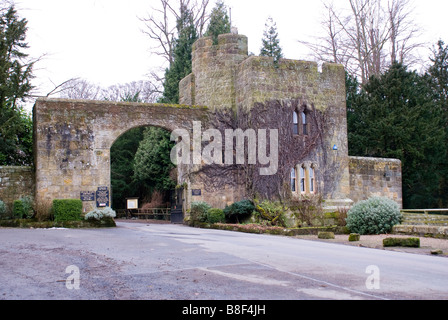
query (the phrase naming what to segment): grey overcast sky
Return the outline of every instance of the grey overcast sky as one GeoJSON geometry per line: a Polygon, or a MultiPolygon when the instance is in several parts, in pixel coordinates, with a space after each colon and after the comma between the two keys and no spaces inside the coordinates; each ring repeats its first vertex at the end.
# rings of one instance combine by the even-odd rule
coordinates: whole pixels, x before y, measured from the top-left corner
{"type": "MultiPolygon", "coordinates": [[[[20,16],[29,20],[27,38],[30,48],[28,52],[32,57],[46,56],[37,64],[35,72],[36,78],[33,83],[37,87],[36,94],[45,96],[57,84],[74,77],[80,77],[104,87],[116,84],[146,79],[148,72],[164,65],[158,57],[150,55],[151,44],[148,37],[142,32],[144,25],[138,18],[148,16],[152,7],[157,7],[160,1],[155,0],[15,0],[20,16]]],[[[224,0],[225,4],[231,8],[233,25],[237,27],[240,33],[249,37],[249,50],[258,56],[266,20],[270,15],[277,24],[280,41],[285,57],[292,59],[308,59],[308,52],[304,46],[299,44],[298,40],[310,40],[320,29],[322,2],[318,0],[313,1],[307,0],[224,0]]],[[[448,43],[448,0],[413,0],[415,20],[422,29],[423,36],[429,47],[441,39],[448,43]]],[[[346,0],[334,0],[337,5],[348,2],[346,0]]],[[[215,5],[213,0],[210,9],[215,5]]]]}

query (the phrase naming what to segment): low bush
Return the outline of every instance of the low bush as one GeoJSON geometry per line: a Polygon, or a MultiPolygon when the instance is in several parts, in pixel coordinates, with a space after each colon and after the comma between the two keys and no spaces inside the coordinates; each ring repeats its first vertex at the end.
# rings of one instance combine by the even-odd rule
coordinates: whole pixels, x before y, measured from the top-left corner
{"type": "Polygon", "coordinates": [[[53,200],[53,212],[55,221],[74,221],[81,220],[82,208],[82,201],[78,199],[64,199],[60,200],[53,200]]]}
{"type": "Polygon", "coordinates": [[[243,201],[236,202],[229,206],[228,206],[224,209],[224,213],[227,221],[231,222],[232,223],[234,222],[239,223],[250,217],[251,215],[255,210],[255,206],[253,202],[249,200],[241,200],[243,201]]]}
{"type": "Polygon", "coordinates": [[[286,227],[285,213],[287,209],[284,205],[279,202],[265,200],[262,202],[255,205],[257,215],[263,220],[267,220],[273,226],[279,225],[283,227],[286,227]]]}
{"type": "Polygon", "coordinates": [[[212,208],[207,211],[205,222],[212,224],[217,223],[224,223],[225,221],[225,215],[223,210],[222,209],[212,208]]]}
{"type": "Polygon", "coordinates": [[[371,234],[381,234],[390,233],[394,225],[400,224],[402,220],[402,216],[397,203],[394,201],[384,197],[374,197],[367,200],[358,202],[349,210],[346,221],[347,222],[347,226],[351,233],[358,233],[362,235],[371,234]]]}
{"type": "Polygon", "coordinates": [[[34,216],[32,201],[30,197],[23,197],[18,200],[14,201],[13,206],[13,214],[14,218],[23,219],[30,219],[34,216]]]}
{"type": "Polygon", "coordinates": [[[109,207],[103,209],[97,208],[91,211],[84,216],[85,220],[97,220],[97,221],[105,219],[112,218],[112,219],[116,217],[116,212],[112,209],[109,207]]]}
{"type": "Polygon", "coordinates": [[[3,218],[6,214],[7,210],[6,205],[3,201],[0,200],[0,218],[3,218]]]}
{"type": "Polygon", "coordinates": [[[191,205],[190,214],[190,218],[192,222],[206,222],[208,210],[212,209],[212,208],[208,203],[204,202],[193,202],[191,205]]]}
{"type": "Polygon", "coordinates": [[[290,201],[289,208],[292,210],[297,221],[297,227],[307,226],[311,226],[322,225],[324,219],[323,202],[324,202],[321,195],[313,195],[311,196],[303,196],[299,199],[291,199],[290,201]]]}

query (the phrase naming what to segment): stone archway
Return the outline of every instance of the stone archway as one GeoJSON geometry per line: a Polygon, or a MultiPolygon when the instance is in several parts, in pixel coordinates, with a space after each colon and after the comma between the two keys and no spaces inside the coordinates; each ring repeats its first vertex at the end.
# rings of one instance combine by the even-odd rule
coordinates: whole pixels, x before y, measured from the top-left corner
{"type": "MultiPolygon", "coordinates": [[[[34,107],[34,145],[36,175],[35,192],[36,202],[46,203],[56,199],[79,199],[82,192],[87,195],[92,194],[101,188],[110,190],[110,149],[116,139],[131,128],[142,126],[156,126],[171,131],[178,129],[191,130],[192,121],[208,122],[208,108],[179,105],[172,105],[110,102],[106,101],[91,101],[52,99],[38,99],[34,107]]],[[[88,211],[95,207],[96,203],[86,197],[84,203],[84,211],[88,211]]]]}

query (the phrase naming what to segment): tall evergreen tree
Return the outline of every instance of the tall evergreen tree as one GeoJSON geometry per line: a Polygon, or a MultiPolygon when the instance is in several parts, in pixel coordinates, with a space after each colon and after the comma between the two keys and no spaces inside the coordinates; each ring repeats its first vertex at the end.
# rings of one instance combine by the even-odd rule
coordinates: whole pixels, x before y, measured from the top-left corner
{"type": "Polygon", "coordinates": [[[214,45],[218,44],[218,36],[221,34],[226,34],[231,32],[231,26],[230,19],[227,12],[227,8],[223,1],[219,0],[216,5],[212,10],[210,17],[210,22],[206,32],[204,36],[212,36],[214,45]]]}
{"type": "Polygon", "coordinates": [[[263,56],[272,57],[276,65],[283,56],[282,49],[280,45],[280,41],[278,37],[278,33],[276,24],[270,16],[266,22],[262,42],[262,47],[260,51],[260,55],[263,56]]]}
{"type": "Polygon", "coordinates": [[[408,208],[429,208],[437,206],[439,171],[445,153],[444,130],[440,115],[440,109],[435,103],[426,80],[415,72],[408,71],[406,67],[400,64],[394,64],[386,73],[379,77],[373,76],[364,87],[359,96],[352,100],[348,115],[350,154],[361,156],[369,156],[389,158],[397,158],[402,161],[403,175],[403,190],[404,206],[408,208]]]}
{"type": "Polygon", "coordinates": [[[174,145],[170,140],[170,133],[163,129],[155,127],[147,127],[144,132],[144,137],[136,153],[134,161],[134,179],[143,183],[145,183],[146,187],[150,194],[154,191],[168,191],[175,187],[175,183],[170,177],[171,170],[175,167],[171,161],[170,154],[174,145]]]}
{"type": "Polygon", "coordinates": [[[27,23],[27,19],[20,19],[13,5],[12,7],[2,9],[0,13],[0,165],[30,165],[32,162],[32,123],[29,115],[26,114],[20,105],[29,94],[32,89],[31,81],[32,77],[32,72],[34,63],[26,63],[28,55],[23,52],[28,48],[26,41],[27,23]]]}
{"type": "MultiPolygon", "coordinates": [[[[436,103],[440,107],[442,111],[441,115],[442,117],[445,130],[445,146],[448,146],[448,48],[442,40],[437,43],[438,48],[434,52],[434,56],[430,59],[433,64],[429,69],[427,78],[432,89],[436,103]]],[[[445,209],[448,205],[448,148],[446,148],[443,162],[439,172],[439,201],[438,206],[445,209]]]]}
{"type": "Polygon", "coordinates": [[[192,48],[194,43],[198,38],[191,10],[184,6],[181,7],[181,15],[177,22],[178,38],[175,42],[174,54],[174,58],[173,62],[166,71],[165,75],[164,90],[163,96],[160,101],[163,103],[179,103],[179,82],[192,71],[192,48]]]}

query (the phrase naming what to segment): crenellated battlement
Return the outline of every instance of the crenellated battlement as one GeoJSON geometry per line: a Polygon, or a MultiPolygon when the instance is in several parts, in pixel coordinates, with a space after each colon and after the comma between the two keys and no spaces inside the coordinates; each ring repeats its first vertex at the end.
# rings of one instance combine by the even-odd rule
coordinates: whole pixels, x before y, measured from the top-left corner
{"type": "Polygon", "coordinates": [[[345,109],[345,72],[343,66],[335,64],[324,64],[320,73],[317,63],[308,61],[285,59],[281,59],[277,64],[270,57],[248,56],[248,40],[246,36],[235,34],[226,34],[218,36],[218,43],[214,45],[212,37],[205,37],[196,41],[193,47],[192,73],[180,82],[180,103],[205,105],[213,110],[223,108],[235,109],[239,107],[250,110],[254,104],[276,99],[306,99],[318,109],[325,110],[330,105],[339,105],[345,109]]]}

